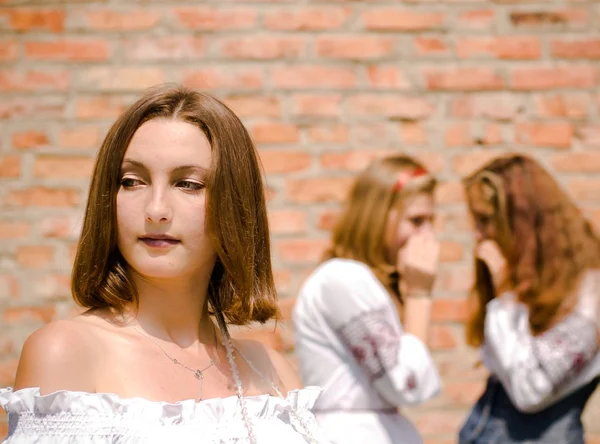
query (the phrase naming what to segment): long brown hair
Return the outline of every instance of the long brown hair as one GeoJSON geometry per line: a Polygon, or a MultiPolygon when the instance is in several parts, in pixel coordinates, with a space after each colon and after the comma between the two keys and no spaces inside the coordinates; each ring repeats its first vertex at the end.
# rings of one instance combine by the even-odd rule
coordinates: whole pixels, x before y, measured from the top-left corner
{"type": "Polygon", "coordinates": [[[212,96],[173,85],[164,85],[152,89],[126,110],[111,127],[99,151],[93,172],[81,235],[78,244],[71,284],[74,301],[86,308],[110,308],[121,312],[129,302],[137,304],[137,291],[127,272],[127,265],[117,246],[116,197],[120,184],[121,165],[128,146],[135,132],[143,123],[155,118],[167,118],[178,119],[196,126],[206,135],[211,145],[213,158],[207,181],[206,229],[218,257],[210,279],[208,294],[213,310],[220,312],[229,323],[243,325],[253,321],[264,322],[278,315],[277,300],[272,273],[268,224],[262,177],[256,150],[247,131],[237,116],[224,104],[212,96]]]}
{"type": "Polygon", "coordinates": [[[324,260],[335,258],[344,258],[356,260],[367,264],[387,289],[400,297],[397,286],[397,277],[395,265],[390,263],[386,257],[385,242],[385,234],[389,213],[392,208],[398,208],[408,196],[423,192],[432,194],[437,183],[435,178],[417,161],[405,155],[395,155],[374,160],[356,179],[351,188],[343,210],[332,232],[332,246],[325,252],[324,260]],[[398,184],[402,177],[409,179],[403,182],[400,190],[398,184]]]}
{"type": "MultiPolygon", "coordinates": [[[[498,243],[507,260],[510,283],[519,298],[529,309],[529,322],[532,333],[537,335],[544,332],[572,310],[576,303],[576,288],[584,271],[600,266],[600,241],[577,207],[547,171],[532,158],[521,155],[509,155],[492,161],[464,180],[467,196],[474,196],[476,188],[483,186],[489,190],[487,200],[495,209],[493,220],[499,234],[498,243]]],[[[466,327],[466,343],[478,347],[483,341],[486,305],[496,295],[487,266],[482,261],[475,259],[475,283],[470,295],[470,310],[466,327]]],[[[470,197],[469,204],[472,212],[472,202],[470,197]]]]}

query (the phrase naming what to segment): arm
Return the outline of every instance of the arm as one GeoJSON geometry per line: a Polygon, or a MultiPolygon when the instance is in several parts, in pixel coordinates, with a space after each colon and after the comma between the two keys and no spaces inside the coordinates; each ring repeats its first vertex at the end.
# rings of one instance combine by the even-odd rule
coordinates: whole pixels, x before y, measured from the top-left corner
{"type": "Polygon", "coordinates": [[[347,265],[345,269],[332,274],[326,285],[323,310],[324,317],[340,337],[358,364],[371,381],[373,388],[385,399],[393,405],[404,405],[420,403],[436,395],[440,388],[439,376],[426,346],[420,339],[409,333],[404,332],[386,290],[367,267],[358,265],[347,265]]]}
{"type": "Polygon", "coordinates": [[[486,317],[484,352],[492,370],[501,381],[517,408],[526,412],[540,411],[552,402],[557,392],[579,374],[598,352],[598,332],[595,318],[579,310],[573,312],[552,328],[539,336],[532,336],[529,332],[527,316],[523,314],[523,309],[514,301],[503,298],[491,301],[488,305],[488,313],[486,317]]]}
{"type": "Polygon", "coordinates": [[[36,331],[25,341],[19,361],[15,383],[15,390],[28,387],[40,387],[40,394],[47,394],[58,390],[95,391],[90,363],[91,355],[90,351],[84,344],[82,332],[71,321],[60,321],[47,325],[36,331]]]}

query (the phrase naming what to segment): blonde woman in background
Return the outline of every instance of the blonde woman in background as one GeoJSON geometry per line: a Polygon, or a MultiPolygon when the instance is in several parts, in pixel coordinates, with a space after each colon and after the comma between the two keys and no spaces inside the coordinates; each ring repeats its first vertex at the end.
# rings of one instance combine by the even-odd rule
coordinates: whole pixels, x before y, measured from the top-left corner
{"type": "Polygon", "coordinates": [[[430,318],[431,292],[438,265],[439,247],[432,228],[434,213],[433,192],[437,182],[423,166],[409,157],[398,155],[374,161],[355,181],[344,210],[333,232],[332,246],[325,256],[325,261],[310,275],[301,288],[293,316],[300,371],[304,383],[322,387],[324,392],[314,409],[318,420],[333,442],[340,443],[417,444],[422,442],[417,430],[399,411],[398,407],[421,403],[435,396],[440,390],[439,376],[426,345],[430,318]]]}

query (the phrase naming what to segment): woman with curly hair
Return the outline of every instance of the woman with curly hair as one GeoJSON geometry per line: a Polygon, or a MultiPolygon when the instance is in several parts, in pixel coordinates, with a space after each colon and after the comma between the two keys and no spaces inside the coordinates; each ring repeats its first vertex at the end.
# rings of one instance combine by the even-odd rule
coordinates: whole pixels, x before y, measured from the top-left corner
{"type": "Polygon", "coordinates": [[[581,415],[588,400],[598,385],[600,371],[599,336],[600,288],[600,241],[575,205],[560,188],[554,179],[534,159],[519,155],[511,155],[493,160],[464,181],[469,206],[476,228],[475,265],[475,284],[470,297],[470,312],[466,327],[466,340],[469,345],[480,348],[483,362],[491,373],[484,391],[459,434],[460,444],[499,443],[584,443],[584,436],[581,415]]]}

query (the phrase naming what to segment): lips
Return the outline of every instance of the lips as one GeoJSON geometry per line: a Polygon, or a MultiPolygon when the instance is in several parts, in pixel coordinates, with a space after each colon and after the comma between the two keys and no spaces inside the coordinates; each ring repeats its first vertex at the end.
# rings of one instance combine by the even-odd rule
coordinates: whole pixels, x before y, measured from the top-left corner
{"type": "Polygon", "coordinates": [[[140,237],[140,241],[146,245],[152,248],[166,248],[171,247],[181,242],[177,239],[168,235],[148,235],[146,236],[140,237]]]}

